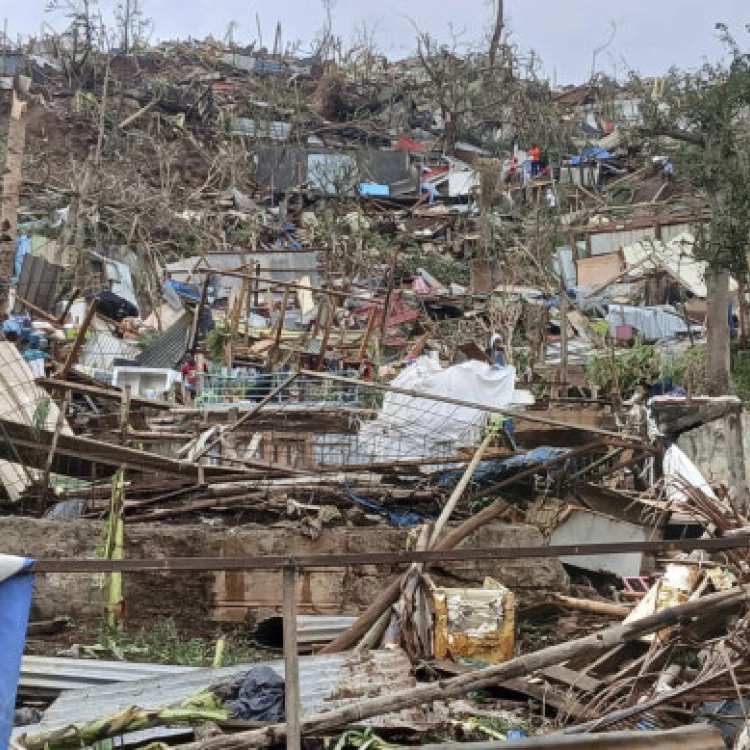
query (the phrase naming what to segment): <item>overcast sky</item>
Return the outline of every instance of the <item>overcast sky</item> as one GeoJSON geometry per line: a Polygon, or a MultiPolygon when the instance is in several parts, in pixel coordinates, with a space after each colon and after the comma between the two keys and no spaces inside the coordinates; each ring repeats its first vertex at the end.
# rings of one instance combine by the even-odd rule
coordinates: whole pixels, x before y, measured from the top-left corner
{"type": "MultiPolygon", "coordinates": [[[[581,81],[589,76],[593,50],[609,39],[613,22],[617,28],[613,43],[598,56],[598,69],[622,75],[628,66],[645,75],[659,74],[674,64],[684,68],[698,66],[706,59],[715,59],[722,53],[713,29],[718,20],[729,24],[739,37],[750,20],[750,2],[743,0],[629,0],[619,3],[602,0],[506,0],[506,10],[513,39],[525,49],[533,48],[545,62],[544,74],[561,84],[581,81]]],[[[284,41],[309,40],[323,24],[324,14],[320,0],[141,0],[147,15],[154,19],[154,39],[212,35],[222,39],[231,20],[239,24],[234,38],[245,43],[257,38],[255,15],[259,14],[265,44],[272,46],[276,22],[281,21],[284,41]]],[[[377,31],[378,46],[391,57],[405,56],[413,48],[414,26],[448,39],[450,26],[462,33],[460,39],[467,44],[481,39],[486,32],[493,0],[335,0],[334,30],[349,41],[364,20],[377,31]]],[[[28,34],[39,30],[47,0],[25,0],[5,6],[11,38],[18,33],[28,34]]],[[[102,7],[112,6],[116,0],[99,0],[102,7]]]]}

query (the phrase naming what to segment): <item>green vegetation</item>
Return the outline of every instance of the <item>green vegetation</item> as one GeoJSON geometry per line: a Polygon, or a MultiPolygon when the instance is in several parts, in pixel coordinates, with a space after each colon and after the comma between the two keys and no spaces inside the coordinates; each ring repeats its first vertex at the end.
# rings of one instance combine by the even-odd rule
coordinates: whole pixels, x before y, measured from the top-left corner
{"type": "Polygon", "coordinates": [[[215,361],[222,361],[224,357],[224,353],[226,345],[231,335],[231,327],[229,323],[225,322],[216,325],[215,329],[206,334],[205,343],[211,357],[215,361]]]}
{"type": "Polygon", "coordinates": [[[736,395],[745,403],[750,403],[750,351],[745,351],[737,349],[733,349],[731,359],[731,374],[736,395]]]}
{"type": "Polygon", "coordinates": [[[93,632],[88,635],[96,640],[96,644],[84,650],[105,659],[108,654],[120,660],[197,667],[208,667],[212,665],[216,651],[216,644],[223,637],[225,641],[222,662],[222,666],[256,662],[266,658],[268,654],[238,632],[223,635],[219,633],[212,637],[189,636],[179,630],[172,619],[164,619],[149,627],[144,627],[134,632],[117,632],[106,629],[93,632]]]}
{"type": "Polygon", "coordinates": [[[396,278],[407,278],[413,276],[416,268],[423,268],[440,282],[444,284],[456,283],[462,285],[469,285],[471,277],[470,268],[468,262],[455,260],[448,253],[430,252],[417,251],[404,253],[399,256],[396,271],[396,278]]]}
{"type": "Polygon", "coordinates": [[[613,357],[610,351],[605,352],[594,358],[587,364],[587,378],[606,392],[611,392],[615,386],[615,373],[621,397],[630,397],[639,384],[656,382],[660,379],[671,377],[675,386],[681,386],[696,394],[704,392],[705,374],[704,364],[705,358],[705,346],[692,346],[684,354],[675,356],[663,352],[653,345],[639,345],[613,357]]]}

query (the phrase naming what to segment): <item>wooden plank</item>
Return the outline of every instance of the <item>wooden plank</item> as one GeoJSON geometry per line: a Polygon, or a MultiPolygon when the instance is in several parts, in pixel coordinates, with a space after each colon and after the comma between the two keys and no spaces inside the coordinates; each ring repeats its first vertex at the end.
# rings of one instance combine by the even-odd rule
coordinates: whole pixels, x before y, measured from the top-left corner
{"type": "Polygon", "coordinates": [[[285,668],[285,716],[287,724],[287,750],[301,750],[299,664],[297,641],[297,572],[295,566],[289,565],[282,570],[283,583],[283,645],[285,668]]]}
{"type": "Polygon", "coordinates": [[[578,286],[594,286],[603,283],[612,278],[616,278],[623,270],[623,263],[619,252],[605,255],[600,255],[588,258],[581,259],[577,260],[578,286]]]}
{"type": "MultiPolygon", "coordinates": [[[[36,380],[37,384],[51,391],[57,390],[77,392],[108,400],[120,402],[122,398],[122,389],[116,388],[100,387],[82,383],[54,378],[40,378],[36,380]]],[[[169,410],[175,405],[171,402],[146,398],[138,396],[131,396],[131,404],[135,406],[143,406],[162,411],[169,410]]]]}

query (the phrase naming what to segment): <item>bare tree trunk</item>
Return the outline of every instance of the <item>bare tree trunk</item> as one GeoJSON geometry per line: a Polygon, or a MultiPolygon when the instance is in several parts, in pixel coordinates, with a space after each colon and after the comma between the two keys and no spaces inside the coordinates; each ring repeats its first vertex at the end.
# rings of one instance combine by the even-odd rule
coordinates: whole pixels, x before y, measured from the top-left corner
{"type": "Polygon", "coordinates": [[[496,0],[496,18],[490,43],[490,46],[488,55],[490,68],[494,68],[504,28],[504,0],[496,0]]]}
{"type": "Polygon", "coordinates": [[[22,168],[26,134],[26,120],[27,104],[19,98],[13,90],[7,140],[6,159],[2,183],[2,198],[0,202],[0,313],[4,312],[10,283],[14,270],[17,238],[18,208],[22,174],[22,168]]]}
{"type": "Polygon", "coordinates": [[[707,300],[708,304],[706,321],[707,333],[706,373],[708,396],[721,396],[730,394],[732,390],[730,370],[730,334],[728,317],[729,303],[729,271],[708,265],[706,270],[707,300]]]}
{"type": "Polygon", "coordinates": [[[736,406],[732,406],[724,420],[724,425],[727,460],[729,471],[729,484],[730,496],[734,505],[741,514],[747,517],[750,506],[750,491],[748,487],[746,472],[742,419],[742,404],[738,400],[736,406]]]}

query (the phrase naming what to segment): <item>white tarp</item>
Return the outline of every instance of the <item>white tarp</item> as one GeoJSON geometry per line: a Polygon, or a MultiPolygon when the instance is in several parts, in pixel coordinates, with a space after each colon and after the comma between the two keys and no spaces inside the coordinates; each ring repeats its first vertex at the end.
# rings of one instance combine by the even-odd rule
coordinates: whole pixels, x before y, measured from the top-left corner
{"type": "MultiPolygon", "coordinates": [[[[373,461],[401,460],[455,455],[458,447],[475,445],[481,438],[481,431],[488,421],[488,413],[484,410],[396,393],[387,393],[381,411],[376,419],[363,425],[359,433],[357,450],[360,455],[370,456],[373,461]]],[[[421,357],[401,373],[391,384],[395,387],[431,395],[449,397],[485,406],[498,408],[509,407],[514,403],[529,403],[526,392],[515,392],[516,371],[514,367],[494,368],[485,363],[473,360],[444,369],[430,357],[421,357]]]]}
{"type": "Polygon", "coordinates": [[[711,499],[718,501],[718,499],[698,468],[677,445],[673,444],[665,453],[663,461],[663,468],[667,497],[668,501],[685,502],[687,497],[684,491],[680,488],[678,480],[682,479],[690,485],[699,489],[711,499]]]}

